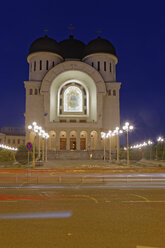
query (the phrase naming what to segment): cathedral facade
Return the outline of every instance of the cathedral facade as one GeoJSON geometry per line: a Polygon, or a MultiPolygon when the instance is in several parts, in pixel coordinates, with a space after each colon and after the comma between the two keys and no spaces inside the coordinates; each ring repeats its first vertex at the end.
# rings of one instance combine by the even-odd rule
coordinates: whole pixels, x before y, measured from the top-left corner
{"type": "Polygon", "coordinates": [[[118,60],[115,49],[111,42],[103,38],[99,37],[91,41],[86,45],[81,41],[76,39],[71,34],[68,39],[58,42],[47,36],[37,39],[31,44],[27,58],[29,65],[29,80],[24,82],[26,93],[26,106],[25,117],[26,141],[33,141],[34,137],[33,133],[29,133],[27,126],[35,121],[47,132],[49,133],[48,148],[51,151],[61,151],[80,150],[84,151],[93,150],[98,151],[103,149],[103,141],[101,137],[101,132],[106,132],[120,126],[119,93],[121,83],[116,81],[116,67],[118,60]]]}

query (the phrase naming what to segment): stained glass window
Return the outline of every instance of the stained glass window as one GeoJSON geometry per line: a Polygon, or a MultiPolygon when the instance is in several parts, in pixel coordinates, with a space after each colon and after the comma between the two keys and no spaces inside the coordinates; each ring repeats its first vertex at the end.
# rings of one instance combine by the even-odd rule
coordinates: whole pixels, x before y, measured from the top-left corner
{"type": "Polygon", "coordinates": [[[81,112],[83,111],[82,96],[82,92],[80,88],[75,86],[69,86],[64,92],[64,112],[81,112]]]}

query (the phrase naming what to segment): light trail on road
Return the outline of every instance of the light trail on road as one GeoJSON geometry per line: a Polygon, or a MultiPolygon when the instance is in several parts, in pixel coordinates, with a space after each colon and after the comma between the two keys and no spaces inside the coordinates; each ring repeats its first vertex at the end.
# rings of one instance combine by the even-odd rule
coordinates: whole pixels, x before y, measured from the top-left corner
{"type": "Polygon", "coordinates": [[[35,219],[33,218],[37,219],[40,218],[38,219],[47,218],[68,218],[72,216],[72,213],[70,212],[56,212],[54,213],[34,213],[18,214],[14,214],[4,215],[0,215],[0,219],[2,220],[9,219],[35,219]]]}

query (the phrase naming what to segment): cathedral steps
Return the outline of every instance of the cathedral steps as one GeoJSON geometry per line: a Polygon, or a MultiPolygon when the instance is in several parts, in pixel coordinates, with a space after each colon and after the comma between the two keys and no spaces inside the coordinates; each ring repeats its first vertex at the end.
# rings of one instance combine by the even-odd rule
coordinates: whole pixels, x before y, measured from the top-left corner
{"type": "MultiPolygon", "coordinates": [[[[68,151],[62,150],[64,151],[48,151],[48,159],[51,160],[57,159],[62,160],[75,160],[82,159],[80,160],[96,159],[100,160],[103,159],[104,154],[103,150],[86,151],[68,151]]],[[[106,158],[108,159],[109,154],[107,150],[106,153],[106,158]]]]}

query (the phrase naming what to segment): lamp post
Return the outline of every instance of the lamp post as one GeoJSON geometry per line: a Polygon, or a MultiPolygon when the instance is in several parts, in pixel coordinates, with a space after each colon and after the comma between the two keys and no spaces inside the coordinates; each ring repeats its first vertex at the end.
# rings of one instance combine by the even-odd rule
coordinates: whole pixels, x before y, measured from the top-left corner
{"type": "Polygon", "coordinates": [[[119,134],[122,134],[124,132],[118,128],[120,127],[116,127],[116,128],[113,133],[114,133],[115,136],[116,134],[116,144],[117,156],[116,154],[117,158],[116,156],[117,162],[118,164],[119,162],[119,156],[120,152],[119,141],[119,134]]]}
{"type": "Polygon", "coordinates": [[[46,152],[45,156],[45,160],[47,163],[47,141],[49,137],[49,135],[47,134],[45,134],[46,144],[46,150],[45,154],[46,152]]]}
{"type": "MultiPolygon", "coordinates": [[[[39,139],[39,151],[38,158],[40,159],[41,154],[40,153],[40,136],[43,144],[42,145],[43,150],[42,148],[42,159],[44,162],[44,138],[46,139],[50,138],[49,137],[48,133],[45,132],[42,128],[43,127],[38,126],[36,122],[33,122],[32,125],[27,126],[29,127],[27,128],[35,133],[33,143],[33,168],[35,168],[35,144],[36,136],[38,133],[39,139]]],[[[47,150],[46,152],[46,162],[47,160],[47,150]]]]}
{"type": "Polygon", "coordinates": [[[44,161],[44,136],[42,139],[42,161],[44,161]]]}
{"type": "Polygon", "coordinates": [[[128,123],[130,122],[126,122],[124,126],[123,125],[123,130],[126,131],[127,135],[127,166],[131,165],[130,164],[129,147],[129,139],[128,135],[129,131],[133,130],[134,127],[133,126],[128,123]]]}
{"type": "Polygon", "coordinates": [[[109,161],[111,162],[112,161],[111,152],[111,140],[112,132],[111,129],[108,133],[109,141],[109,161]]]}
{"type": "Polygon", "coordinates": [[[154,143],[150,140],[148,140],[148,145],[151,146],[150,149],[150,161],[151,159],[152,147],[151,145],[154,143]]]}
{"type": "MultiPolygon", "coordinates": [[[[157,143],[158,141],[156,151],[156,158],[158,161],[158,145],[159,143],[163,143],[164,142],[164,138],[160,136],[160,137],[157,138],[157,143]]],[[[163,158],[163,151],[162,153],[162,160],[163,158]]]]}
{"type": "Polygon", "coordinates": [[[101,136],[104,141],[104,158],[103,156],[105,162],[105,142],[106,134],[107,133],[103,132],[102,131],[101,136]]]}

